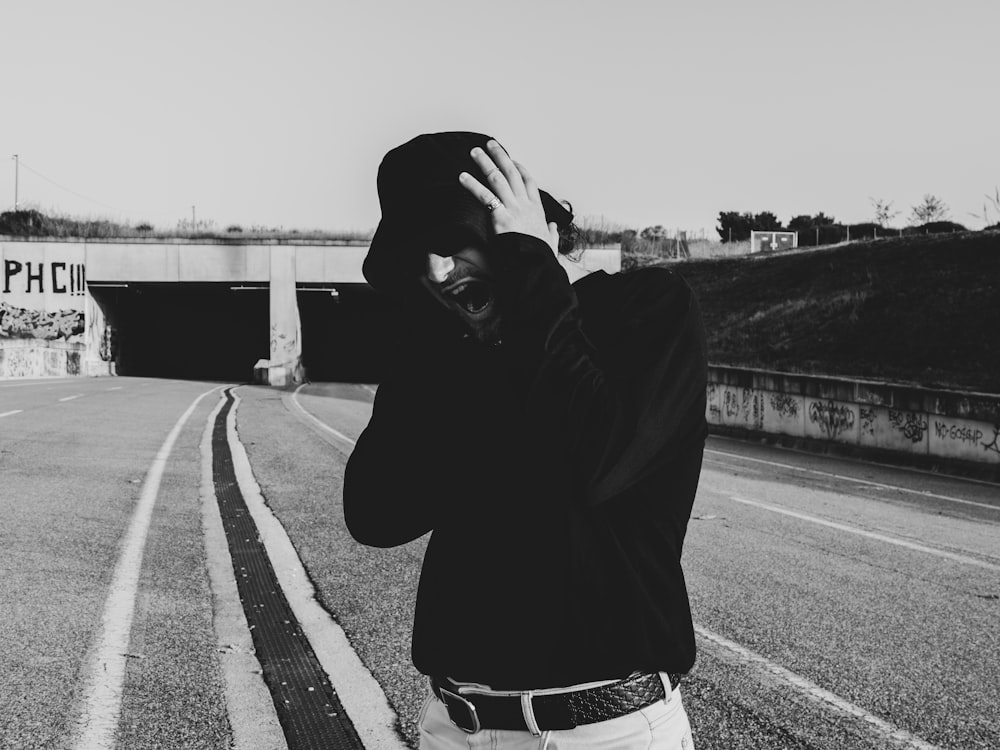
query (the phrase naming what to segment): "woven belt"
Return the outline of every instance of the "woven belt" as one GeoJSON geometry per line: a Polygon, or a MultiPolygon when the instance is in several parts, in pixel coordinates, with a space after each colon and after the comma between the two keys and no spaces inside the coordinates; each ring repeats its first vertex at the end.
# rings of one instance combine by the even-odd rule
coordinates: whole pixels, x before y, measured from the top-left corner
{"type": "MultiPolygon", "coordinates": [[[[602,686],[558,693],[513,692],[507,695],[472,693],[447,679],[431,678],[431,690],[445,705],[452,723],[469,734],[484,729],[496,729],[530,731],[534,733],[547,730],[566,730],[581,725],[610,720],[636,711],[666,697],[663,683],[658,673],[644,673],[602,686]],[[533,719],[535,726],[528,723],[533,719]]],[[[669,674],[671,688],[678,686],[681,675],[669,674]]]]}

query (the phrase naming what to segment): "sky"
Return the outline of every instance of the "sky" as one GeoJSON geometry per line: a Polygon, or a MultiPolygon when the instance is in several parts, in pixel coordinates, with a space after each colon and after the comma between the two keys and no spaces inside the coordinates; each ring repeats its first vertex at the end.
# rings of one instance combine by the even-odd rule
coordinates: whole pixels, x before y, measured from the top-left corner
{"type": "Polygon", "coordinates": [[[494,135],[549,193],[570,201],[582,220],[639,229],[656,224],[714,237],[719,211],[773,211],[786,224],[794,215],[823,212],[847,223],[873,219],[872,199],[891,201],[901,226],[926,193],[943,199],[953,220],[975,229],[1000,220],[986,200],[1000,185],[1000,66],[995,52],[1000,6],[996,0],[756,0],[383,0],[158,0],[34,0],[4,3],[0,71],[0,211],[19,206],[81,218],[102,218],[169,229],[192,216],[215,225],[337,231],[370,231],[381,216],[374,180],[383,154],[420,133],[466,129],[494,135]]]}

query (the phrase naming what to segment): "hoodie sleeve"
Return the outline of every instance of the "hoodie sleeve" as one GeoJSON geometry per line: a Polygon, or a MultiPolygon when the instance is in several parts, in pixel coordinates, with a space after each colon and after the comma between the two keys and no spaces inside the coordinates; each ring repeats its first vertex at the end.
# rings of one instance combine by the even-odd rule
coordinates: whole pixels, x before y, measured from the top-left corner
{"type": "Polygon", "coordinates": [[[500,260],[499,295],[504,312],[502,334],[504,355],[513,383],[537,429],[566,450],[582,502],[592,506],[607,503],[665,463],[699,455],[706,432],[705,415],[706,364],[705,339],[698,302],[684,280],[668,269],[652,268],[605,278],[621,277],[606,298],[598,298],[586,309],[597,327],[612,319],[611,329],[604,332],[600,351],[584,332],[576,292],[546,242],[522,234],[508,233],[495,238],[496,255],[500,260]]]}
{"type": "Polygon", "coordinates": [[[378,388],[369,424],[359,437],[346,465],[342,495],[345,520],[349,531],[356,540],[369,546],[390,547],[406,543],[430,531],[434,526],[436,515],[434,457],[428,447],[435,443],[428,439],[428,425],[434,424],[425,412],[427,399],[418,384],[400,379],[384,381],[378,388]],[[412,488],[425,488],[418,493],[412,488]]]}

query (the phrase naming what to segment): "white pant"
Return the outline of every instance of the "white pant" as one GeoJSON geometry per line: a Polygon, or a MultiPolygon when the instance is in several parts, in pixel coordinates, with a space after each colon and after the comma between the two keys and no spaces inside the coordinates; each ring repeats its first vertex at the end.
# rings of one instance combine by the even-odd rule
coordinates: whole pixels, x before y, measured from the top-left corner
{"type": "MultiPolygon", "coordinates": [[[[679,688],[669,692],[669,688],[665,699],[626,715],[606,721],[583,725],[569,730],[546,730],[537,737],[526,731],[484,729],[474,734],[468,734],[451,722],[444,704],[431,693],[422,709],[419,720],[421,750],[590,750],[598,748],[620,750],[695,750],[687,715],[683,706],[679,688]]],[[[662,674],[665,684],[669,686],[667,675],[662,674]]]]}

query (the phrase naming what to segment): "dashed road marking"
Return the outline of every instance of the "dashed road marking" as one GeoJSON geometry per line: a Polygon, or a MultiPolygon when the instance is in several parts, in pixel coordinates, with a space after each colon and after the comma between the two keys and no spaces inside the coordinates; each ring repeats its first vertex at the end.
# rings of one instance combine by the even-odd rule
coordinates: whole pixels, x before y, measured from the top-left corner
{"type": "Polygon", "coordinates": [[[0,384],[0,388],[16,388],[36,386],[42,386],[51,387],[51,383],[62,383],[77,379],[75,378],[62,378],[60,379],[51,379],[39,381],[12,383],[6,383],[0,384]]]}
{"type": "Polygon", "coordinates": [[[996,510],[1000,510],[1000,506],[973,501],[923,490],[919,490],[842,475],[763,459],[759,459],[712,449],[706,449],[705,454],[714,454],[745,461],[753,462],[790,470],[817,475],[883,489],[909,493],[925,497],[996,510]]]}
{"type": "Polygon", "coordinates": [[[59,402],[64,402],[76,399],[77,398],[81,397],[85,394],[75,394],[70,396],[69,396],[58,399],[59,402]]]}
{"type": "Polygon", "coordinates": [[[871,730],[883,740],[891,742],[893,746],[918,750],[938,750],[937,747],[831,692],[733,641],[712,632],[695,623],[695,632],[703,638],[735,655],[741,660],[769,673],[794,689],[812,703],[862,721],[871,730]]]}
{"type": "Polygon", "coordinates": [[[112,750],[115,746],[115,735],[121,708],[124,673],[144,548],[163,472],[174,445],[187,421],[203,398],[223,387],[217,386],[198,396],[176,422],[161,447],[147,473],[114,570],[97,637],[85,663],[82,681],[82,704],[76,723],[74,750],[112,750]]]}
{"type": "Polygon", "coordinates": [[[733,501],[831,528],[848,533],[873,539],[909,549],[930,554],[964,564],[977,566],[990,570],[1000,572],[1000,565],[988,562],[972,557],[916,543],[903,539],[820,518],[795,511],[735,496],[729,496],[733,501]]]}
{"type": "Polygon", "coordinates": [[[114,387],[110,387],[105,390],[109,391],[119,390],[123,389],[123,386],[116,386],[114,387]]]}
{"type": "Polygon", "coordinates": [[[17,409],[18,410],[13,410],[2,413],[0,413],[0,418],[1,418],[14,415],[23,412],[23,410],[17,409]]]}

